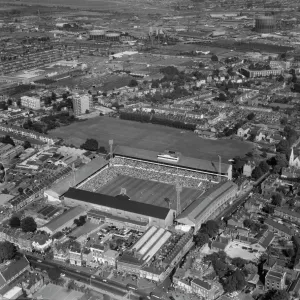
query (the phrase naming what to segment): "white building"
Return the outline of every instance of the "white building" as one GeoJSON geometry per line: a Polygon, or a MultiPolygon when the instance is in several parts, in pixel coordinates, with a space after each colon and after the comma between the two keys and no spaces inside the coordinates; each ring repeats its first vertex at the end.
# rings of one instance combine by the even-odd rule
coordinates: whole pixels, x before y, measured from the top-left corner
{"type": "Polygon", "coordinates": [[[21,99],[21,106],[29,108],[35,110],[37,110],[41,108],[41,103],[40,99],[36,97],[22,96],[21,99]]]}
{"type": "Polygon", "coordinates": [[[92,96],[90,95],[80,95],[76,94],[78,95],[74,95],[73,100],[73,108],[75,116],[81,115],[86,113],[86,112],[91,110],[93,107],[92,96]]]}

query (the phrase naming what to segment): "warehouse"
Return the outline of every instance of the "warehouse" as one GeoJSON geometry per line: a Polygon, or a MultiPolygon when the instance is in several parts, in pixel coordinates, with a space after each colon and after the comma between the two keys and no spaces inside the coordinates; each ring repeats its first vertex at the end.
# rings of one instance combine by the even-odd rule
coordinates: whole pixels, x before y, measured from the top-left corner
{"type": "Polygon", "coordinates": [[[75,222],[73,221],[81,216],[87,215],[84,209],[80,206],[76,207],[74,207],[70,209],[62,214],[56,217],[39,229],[40,231],[44,231],[51,235],[55,234],[55,233],[60,231],[67,227],[71,227],[74,223],[75,222]]]}
{"type": "Polygon", "coordinates": [[[212,188],[207,191],[196,200],[182,212],[179,216],[176,221],[181,224],[187,225],[195,227],[196,231],[200,229],[202,223],[204,223],[208,220],[215,214],[232,200],[237,194],[238,190],[238,186],[234,183],[230,181],[227,181],[219,184],[212,188]]]}
{"type": "Polygon", "coordinates": [[[148,226],[152,225],[165,228],[173,224],[173,213],[169,208],[165,208],[130,200],[126,197],[120,195],[115,197],[73,188],[71,188],[64,194],[63,201],[65,205],[74,206],[81,206],[88,210],[90,209],[97,210],[104,213],[106,218],[123,220],[123,223],[132,221],[135,222],[144,222],[148,223],[148,226]]]}

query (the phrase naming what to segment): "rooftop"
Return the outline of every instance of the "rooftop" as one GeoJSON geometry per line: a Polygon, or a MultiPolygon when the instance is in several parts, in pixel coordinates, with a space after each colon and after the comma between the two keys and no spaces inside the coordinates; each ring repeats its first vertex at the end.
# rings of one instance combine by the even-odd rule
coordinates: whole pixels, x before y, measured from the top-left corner
{"type": "Polygon", "coordinates": [[[47,223],[42,227],[45,227],[52,231],[53,232],[55,231],[65,224],[69,221],[79,216],[79,215],[83,215],[83,214],[85,211],[82,207],[78,206],[79,207],[75,207],[71,208],[67,211],[51,220],[51,221],[47,223]]]}
{"type": "Polygon", "coordinates": [[[170,211],[168,208],[159,207],[152,205],[138,202],[131,200],[119,199],[121,198],[106,195],[78,189],[71,188],[65,193],[64,197],[77,200],[84,202],[106,207],[117,209],[142,215],[156,218],[161,219],[165,219],[170,211]]]}
{"type": "MultiPolygon", "coordinates": [[[[196,170],[200,170],[214,173],[218,173],[219,167],[219,162],[182,156],[179,152],[179,158],[178,162],[168,161],[169,162],[158,160],[158,156],[161,152],[152,151],[148,150],[133,148],[125,146],[117,146],[115,150],[114,149],[114,154],[117,156],[133,158],[141,159],[161,163],[159,164],[172,165],[178,167],[183,167],[192,169],[196,170]]],[[[227,174],[229,167],[230,169],[230,164],[226,164],[222,163],[221,166],[223,174],[227,174]]]]}
{"type": "Polygon", "coordinates": [[[186,218],[192,222],[196,222],[198,218],[202,216],[202,215],[208,207],[210,207],[212,203],[217,201],[223,196],[232,191],[232,190],[237,188],[237,185],[231,181],[224,182],[222,182],[208,190],[204,193],[182,212],[177,219],[181,222],[184,218],[186,218]]]}

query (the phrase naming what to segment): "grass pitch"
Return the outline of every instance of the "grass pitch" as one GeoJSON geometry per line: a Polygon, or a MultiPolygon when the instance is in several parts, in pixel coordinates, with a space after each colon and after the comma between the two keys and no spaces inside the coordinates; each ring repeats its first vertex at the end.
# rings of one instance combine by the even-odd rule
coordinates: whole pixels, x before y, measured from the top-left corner
{"type": "Polygon", "coordinates": [[[100,146],[109,148],[108,143],[109,139],[114,139],[114,145],[121,145],[148,150],[157,151],[171,150],[181,152],[184,156],[218,161],[218,155],[221,155],[223,162],[238,155],[241,156],[248,152],[252,149],[252,145],[246,142],[227,139],[225,140],[212,140],[200,138],[192,132],[184,131],[174,128],[151,124],[141,123],[106,117],[97,117],[81,122],[77,122],[68,126],[57,128],[49,133],[50,135],[60,137],[66,140],[67,143],[79,146],[88,138],[92,138],[97,140],[100,146]]]}
{"type": "MultiPolygon", "coordinates": [[[[126,188],[126,193],[132,200],[144,203],[150,204],[161,207],[168,207],[168,203],[164,200],[166,198],[170,199],[171,203],[171,208],[176,210],[176,192],[175,185],[172,185],[158,182],[140,179],[122,175],[120,175],[111,181],[103,187],[97,190],[98,193],[100,193],[112,196],[116,196],[120,194],[122,188],[126,188]]],[[[203,191],[195,189],[189,188],[183,188],[181,195],[181,208],[184,209],[201,195],[202,195],[203,191]]]]}

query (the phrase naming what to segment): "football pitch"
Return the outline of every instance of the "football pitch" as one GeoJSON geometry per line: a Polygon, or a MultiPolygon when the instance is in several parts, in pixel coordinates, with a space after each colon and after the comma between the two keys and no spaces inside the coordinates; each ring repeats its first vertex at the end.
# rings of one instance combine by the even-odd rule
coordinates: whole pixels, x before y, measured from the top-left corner
{"type": "Polygon", "coordinates": [[[218,161],[218,155],[221,155],[223,163],[224,162],[238,155],[241,156],[250,151],[253,147],[251,143],[229,139],[219,140],[211,140],[198,137],[195,133],[165,126],[124,120],[104,116],[95,118],[80,122],[76,122],[71,125],[57,128],[49,133],[49,135],[63,138],[68,144],[72,144],[79,147],[88,138],[92,138],[98,140],[99,146],[103,146],[107,149],[109,148],[108,141],[113,138],[115,148],[116,145],[122,145],[146,150],[159,151],[169,150],[181,152],[184,156],[204,159],[218,161]]]}
{"type": "MultiPolygon", "coordinates": [[[[122,188],[126,188],[126,195],[131,199],[135,201],[150,204],[161,207],[168,207],[168,204],[165,199],[168,198],[171,202],[171,208],[176,210],[176,192],[175,185],[140,179],[124,175],[120,175],[114,179],[98,190],[96,191],[99,193],[112,196],[116,196],[120,194],[122,188]]],[[[191,203],[201,196],[204,191],[190,188],[183,188],[180,195],[181,203],[181,208],[184,209],[191,203]]]]}

